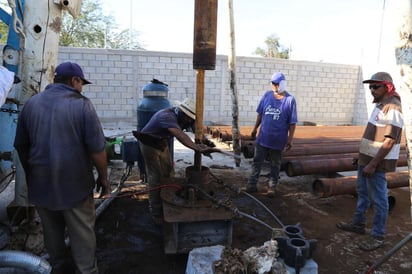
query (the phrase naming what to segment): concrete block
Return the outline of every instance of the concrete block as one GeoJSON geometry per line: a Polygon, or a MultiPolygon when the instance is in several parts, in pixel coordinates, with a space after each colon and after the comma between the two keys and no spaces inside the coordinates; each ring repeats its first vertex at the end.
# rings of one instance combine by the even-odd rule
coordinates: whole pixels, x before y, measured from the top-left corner
{"type": "MultiPolygon", "coordinates": [[[[196,248],[190,251],[188,258],[187,266],[185,274],[213,274],[213,262],[219,260],[220,260],[221,256],[224,246],[220,245],[215,246],[196,248]]],[[[316,262],[312,259],[308,259],[303,267],[299,269],[299,274],[318,274],[318,266],[316,262]]],[[[277,260],[283,264],[286,270],[286,274],[296,274],[296,270],[292,267],[285,264],[282,258],[277,258],[277,260]]]]}
{"type": "Polygon", "coordinates": [[[220,260],[221,254],[225,246],[219,245],[214,246],[197,248],[190,251],[188,258],[187,266],[185,274],[213,274],[213,270],[212,265],[214,261],[220,260]]]}

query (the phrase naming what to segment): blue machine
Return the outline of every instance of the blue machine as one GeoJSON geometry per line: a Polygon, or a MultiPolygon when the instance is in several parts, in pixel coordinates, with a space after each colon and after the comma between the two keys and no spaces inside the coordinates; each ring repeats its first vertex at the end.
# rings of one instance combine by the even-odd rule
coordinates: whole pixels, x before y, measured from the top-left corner
{"type": "MultiPolygon", "coordinates": [[[[13,145],[17,123],[19,109],[17,103],[7,102],[0,107],[0,155],[8,155],[15,150],[14,149],[13,145]]],[[[18,64],[17,62],[19,58],[15,58],[20,55],[20,39],[13,26],[16,18],[1,8],[0,9],[0,20],[4,22],[9,28],[7,43],[3,49],[3,60],[2,65],[16,74],[18,74],[18,64]],[[9,57],[13,55],[13,58],[9,57]]],[[[0,157],[0,175],[10,169],[12,165],[11,159],[4,157],[0,157]]],[[[25,0],[21,0],[16,2],[16,6],[15,13],[22,23],[24,6],[25,0]]]]}
{"type": "MultiPolygon", "coordinates": [[[[7,103],[0,107],[0,152],[2,155],[6,155],[14,150],[13,144],[17,125],[18,113],[18,108],[16,104],[11,104],[7,103]]],[[[0,159],[0,174],[5,173],[11,168],[12,164],[11,159],[7,159],[5,156],[0,159]]]]}
{"type": "MultiPolygon", "coordinates": [[[[139,103],[137,107],[137,130],[142,130],[143,128],[155,113],[160,110],[166,108],[171,107],[171,102],[167,99],[169,90],[168,85],[154,78],[151,82],[143,87],[143,99],[139,103]]],[[[144,160],[141,154],[139,146],[137,145],[138,152],[137,153],[138,161],[138,165],[140,172],[140,176],[145,183],[146,174],[144,160]]],[[[173,137],[169,142],[169,147],[171,152],[172,160],[173,162],[173,137]]]]}

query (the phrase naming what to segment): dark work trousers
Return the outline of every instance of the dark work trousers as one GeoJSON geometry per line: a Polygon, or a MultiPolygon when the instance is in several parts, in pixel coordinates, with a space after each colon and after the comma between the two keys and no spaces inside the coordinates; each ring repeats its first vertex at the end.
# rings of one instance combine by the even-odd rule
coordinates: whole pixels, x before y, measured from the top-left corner
{"type": "Polygon", "coordinates": [[[142,154],[144,158],[146,168],[147,176],[147,181],[149,186],[151,190],[148,195],[149,197],[149,208],[152,215],[156,217],[162,217],[162,204],[160,196],[160,186],[165,182],[164,178],[168,178],[172,176],[174,172],[173,165],[171,159],[169,147],[167,146],[163,151],[144,144],[141,142],[139,142],[142,154]]]}
{"type": "Polygon", "coordinates": [[[50,263],[53,269],[53,273],[70,273],[66,271],[72,260],[75,268],[75,273],[89,274],[98,272],[96,254],[96,240],[94,228],[96,217],[94,200],[92,196],[87,198],[76,207],[65,210],[51,210],[44,208],[36,207],[42,223],[43,229],[44,242],[46,250],[50,256],[50,263]],[[65,243],[66,228],[70,243],[71,254],[65,243]],[[56,271],[58,269],[62,269],[62,272],[56,271]]]}
{"type": "Polygon", "coordinates": [[[282,151],[280,150],[276,150],[264,147],[256,143],[255,146],[254,157],[252,165],[252,170],[248,180],[248,185],[252,186],[256,186],[259,178],[262,166],[266,158],[269,156],[270,166],[270,179],[275,186],[278,182],[279,174],[281,165],[281,161],[282,151]]]}

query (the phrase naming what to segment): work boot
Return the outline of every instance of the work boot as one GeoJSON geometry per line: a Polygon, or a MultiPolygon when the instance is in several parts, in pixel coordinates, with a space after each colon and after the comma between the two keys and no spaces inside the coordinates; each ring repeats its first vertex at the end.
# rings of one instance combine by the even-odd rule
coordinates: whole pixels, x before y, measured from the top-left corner
{"type": "Polygon", "coordinates": [[[267,196],[270,198],[273,198],[275,196],[276,192],[276,186],[271,186],[273,187],[269,187],[267,192],[267,196]]]}
{"type": "Polygon", "coordinates": [[[276,190],[278,182],[273,181],[271,178],[268,182],[268,189],[267,196],[271,198],[275,196],[276,192],[276,190]]]}
{"type": "Polygon", "coordinates": [[[254,193],[257,192],[257,188],[256,184],[248,184],[246,188],[246,192],[250,193],[254,193]]]}
{"type": "Polygon", "coordinates": [[[384,246],[384,241],[383,237],[374,237],[372,236],[367,239],[359,243],[358,246],[361,250],[368,251],[372,251],[384,246]]]}
{"type": "Polygon", "coordinates": [[[352,222],[344,222],[342,221],[336,224],[337,228],[341,229],[345,231],[353,232],[358,234],[362,234],[362,235],[366,233],[365,225],[363,224],[355,224],[352,222]]]}

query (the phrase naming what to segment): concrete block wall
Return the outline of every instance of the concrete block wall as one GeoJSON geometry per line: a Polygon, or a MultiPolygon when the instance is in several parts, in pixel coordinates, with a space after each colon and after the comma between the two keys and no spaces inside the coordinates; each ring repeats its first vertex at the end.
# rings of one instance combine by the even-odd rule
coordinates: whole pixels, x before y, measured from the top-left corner
{"type": "MultiPolygon", "coordinates": [[[[276,59],[272,59],[245,57],[237,57],[236,62],[236,69],[240,125],[253,125],[256,117],[255,109],[263,93],[270,88],[270,78],[274,71],[282,71],[287,77],[287,90],[295,96],[297,101],[299,123],[308,122],[324,125],[365,124],[367,120],[367,109],[362,82],[361,67],[347,65],[276,59]]],[[[83,67],[86,77],[94,84],[84,87],[84,95],[90,98],[94,104],[102,122],[137,122],[137,106],[143,95],[142,88],[154,78],[169,83],[169,99],[173,103],[187,97],[196,98],[196,73],[192,65],[192,54],[183,53],[74,48],[61,47],[59,51],[59,62],[72,61],[79,63],[83,67]]],[[[203,118],[205,124],[224,124],[231,125],[232,115],[232,103],[227,60],[227,56],[218,55],[216,61],[216,69],[205,71],[204,109],[203,118]]]]}

